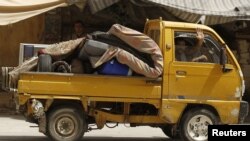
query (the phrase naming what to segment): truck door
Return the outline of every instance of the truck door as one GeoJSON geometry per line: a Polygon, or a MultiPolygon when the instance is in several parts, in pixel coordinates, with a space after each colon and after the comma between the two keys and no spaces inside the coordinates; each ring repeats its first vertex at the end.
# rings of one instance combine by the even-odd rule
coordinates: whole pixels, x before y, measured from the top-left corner
{"type": "MultiPolygon", "coordinates": [[[[191,54],[185,56],[179,52],[178,52],[180,48],[177,44],[178,40],[184,40],[185,48],[186,49],[192,48],[192,46],[195,46],[196,40],[196,34],[195,29],[192,31],[179,31],[175,30],[172,32],[173,36],[174,49],[173,54],[174,58],[169,67],[169,99],[180,99],[187,100],[185,99],[198,100],[202,100],[215,99],[217,100],[222,99],[224,100],[229,99],[233,99],[240,89],[238,71],[233,62],[227,50],[227,64],[232,66],[231,70],[226,73],[222,71],[222,67],[220,64],[220,57],[221,43],[217,39],[212,33],[204,33],[205,35],[204,41],[202,46],[197,50],[196,55],[189,55],[191,54]],[[203,56],[203,59],[193,61],[195,60],[193,58],[203,56]],[[232,93],[229,97],[228,93],[232,93]],[[233,95],[232,92],[236,92],[233,95]]],[[[185,49],[181,48],[182,52],[185,49]]]]}

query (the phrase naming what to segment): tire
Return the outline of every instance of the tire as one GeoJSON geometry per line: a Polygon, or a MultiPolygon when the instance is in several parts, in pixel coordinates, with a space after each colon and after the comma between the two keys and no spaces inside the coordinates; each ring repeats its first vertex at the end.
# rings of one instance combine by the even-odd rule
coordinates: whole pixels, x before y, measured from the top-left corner
{"type": "Polygon", "coordinates": [[[109,45],[105,43],[93,40],[86,40],[86,43],[85,41],[84,47],[82,47],[81,51],[80,49],[79,55],[78,57],[83,61],[89,60],[88,59],[89,57],[94,56],[101,56],[106,52],[109,47],[109,45]]]}
{"type": "Polygon", "coordinates": [[[46,54],[42,54],[40,56],[39,54],[38,63],[37,71],[40,72],[51,72],[52,68],[52,59],[50,55],[46,54]]]}
{"type": "Polygon", "coordinates": [[[52,66],[51,69],[52,72],[69,73],[71,72],[71,70],[70,66],[67,62],[63,61],[58,61],[54,62],[51,66],[52,66]]]}
{"type": "Polygon", "coordinates": [[[180,128],[180,135],[183,141],[204,141],[208,140],[208,125],[218,124],[218,118],[214,113],[209,110],[205,109],[200,109],[196,108],[188,111],[185,113],[181,121],[180,128]]]}
{"type": "Polygon", "coordinates": [[[161,128],[164,134],[170,138],[175,139],[179,139],[180,138],[176,131],[175,125],[168,124],[162,127],[161,128]]]}
{"type": "Polygon", "coordinates": [[[47,131],[50,138],[56,141],[77,141],[81,139],[83,137],[86,125],[86,123],[81,112],[75,108],[66,107],[66,108],[60,107],[62,108],[57,108],[51,111],[48,116],[48,120],[47,131]]]}

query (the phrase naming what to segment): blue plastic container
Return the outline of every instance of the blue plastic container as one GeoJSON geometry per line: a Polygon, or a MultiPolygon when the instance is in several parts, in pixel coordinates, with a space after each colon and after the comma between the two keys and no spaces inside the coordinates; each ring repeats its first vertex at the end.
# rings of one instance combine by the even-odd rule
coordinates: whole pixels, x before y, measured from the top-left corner
{"type": "Polygon", "coordinates": [[[99,75],[100,74],[113,75],[119,75],[126,76],[131,75],[131,69],[126,65],[120,63],[115,59],[111,59],[113,60],[108,61],[101,66],[98,70],[99,75]]]}

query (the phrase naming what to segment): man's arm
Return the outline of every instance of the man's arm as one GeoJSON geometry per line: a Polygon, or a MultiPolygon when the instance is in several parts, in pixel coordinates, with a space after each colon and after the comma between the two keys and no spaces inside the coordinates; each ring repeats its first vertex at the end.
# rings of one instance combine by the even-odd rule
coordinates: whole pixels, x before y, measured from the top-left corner
{"type": "Polygon", "coordinates": [[[192,61],[193,62],[207,62],[208,60],[208,59],[205,55],[201,55],[201,56],[193,58],[192,61]]]}
{"type": "Polygon", "coordinates": [[[197,34],[196,38],[197,38],[196,48],[200,48],[202,46],[204,39],[204,35],[202,29],[198,28],[196,30],[197,34]]]}
{"type": "Polygon", "coordinates": [[[187,51],[186,53],[188,54],[192,54],[198,51],[199,51],[199,50],[202,46],[204,39],[204,35],[202,29],[198,28],[197,27],[196,32],[197,33],[196,38],[197,40],[195,46],[188,50],[187,51]]]}

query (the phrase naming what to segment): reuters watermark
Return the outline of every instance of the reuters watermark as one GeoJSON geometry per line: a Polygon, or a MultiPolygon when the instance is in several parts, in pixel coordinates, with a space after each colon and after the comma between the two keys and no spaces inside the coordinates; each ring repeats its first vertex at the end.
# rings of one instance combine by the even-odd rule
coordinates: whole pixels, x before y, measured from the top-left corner
{"type": "Polygon", "coordinates": [[[209,125],[208,128],[208,140],[210,141],[218,139],[231,138],[236,139],[236,138],[241,140],[242,141],[249,140],[250,134],[250,125],[209,125]]]}

